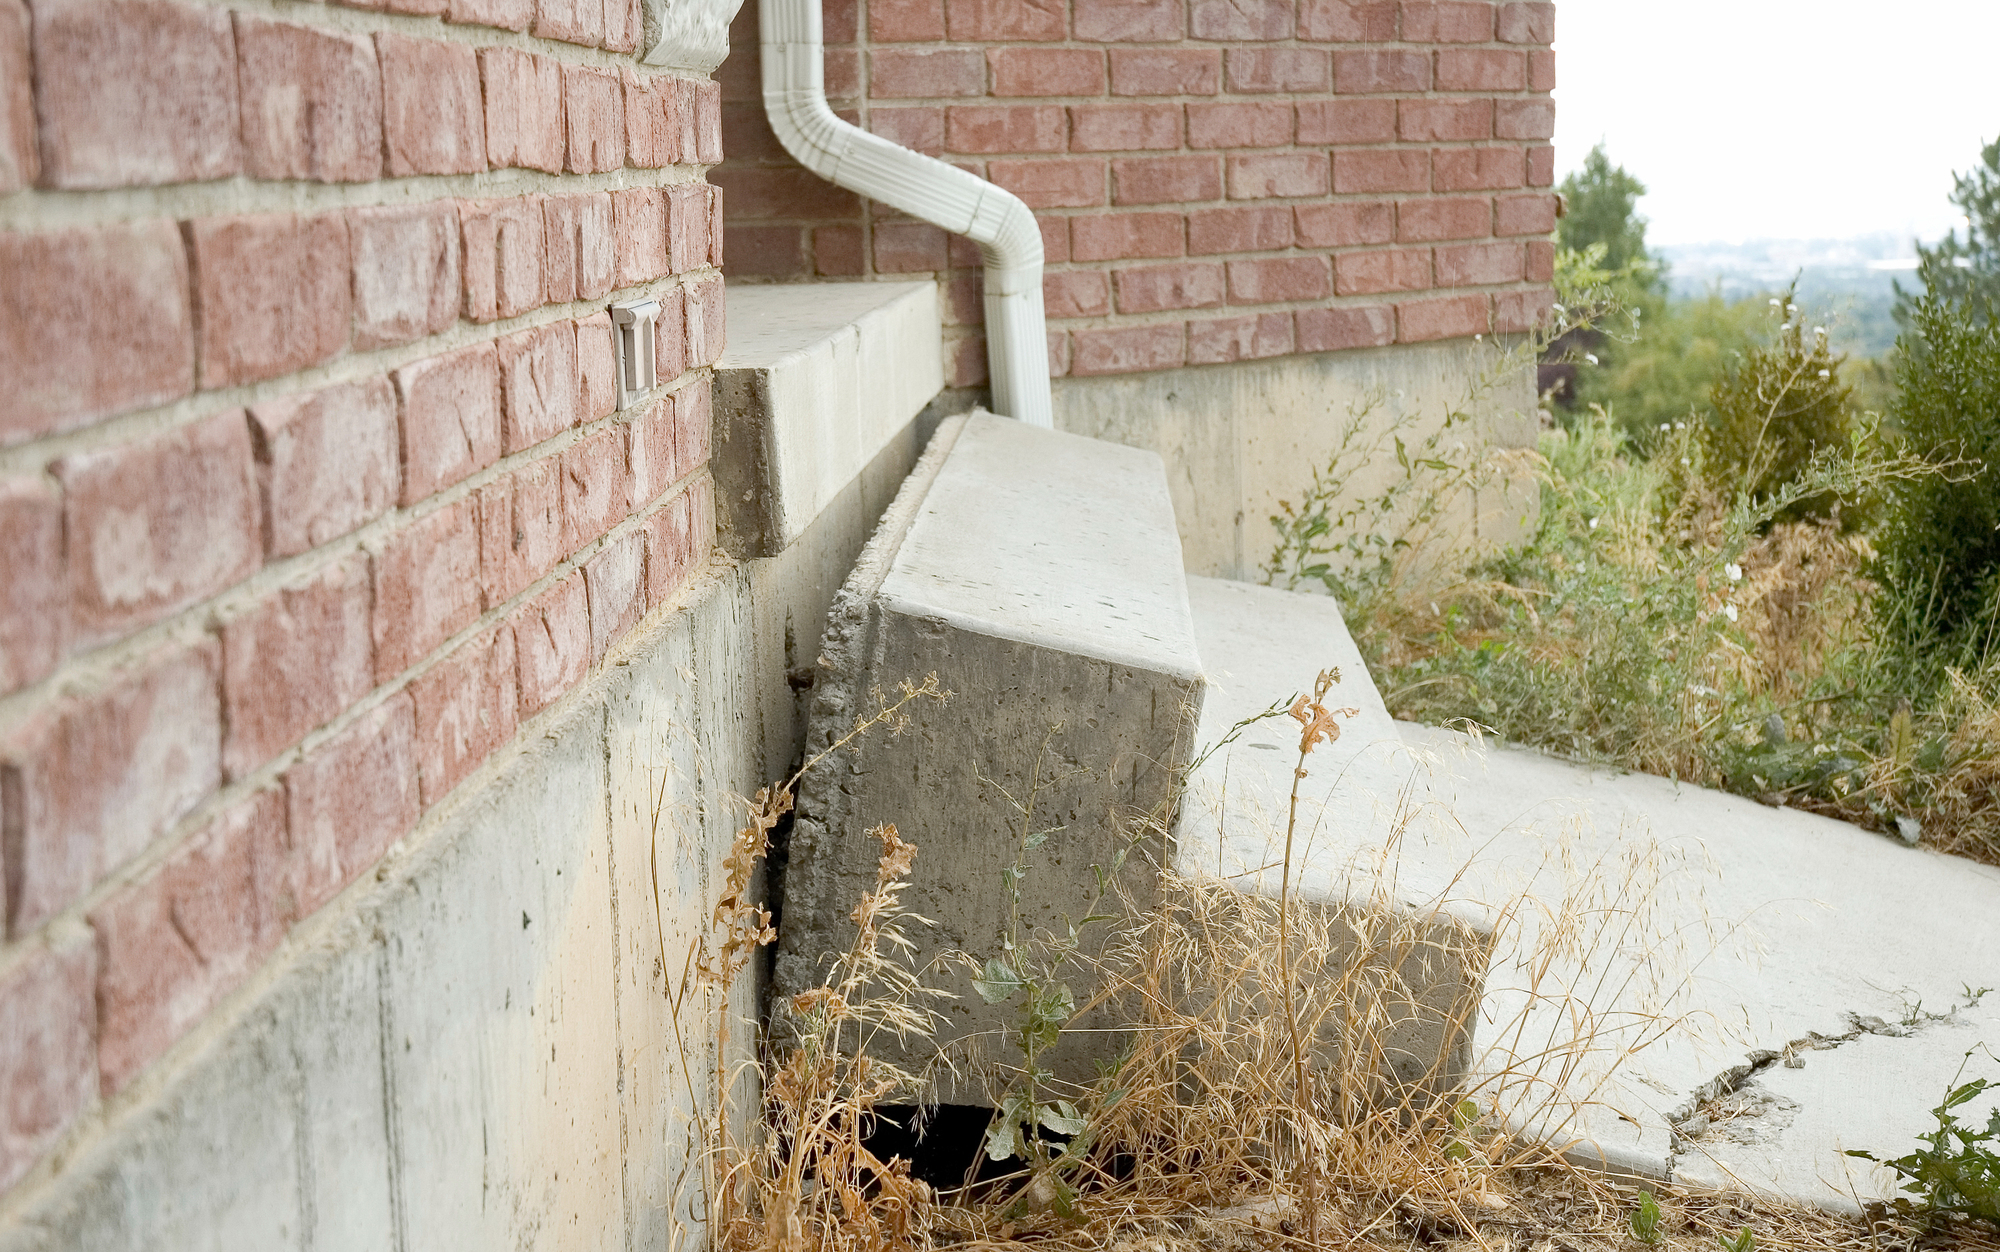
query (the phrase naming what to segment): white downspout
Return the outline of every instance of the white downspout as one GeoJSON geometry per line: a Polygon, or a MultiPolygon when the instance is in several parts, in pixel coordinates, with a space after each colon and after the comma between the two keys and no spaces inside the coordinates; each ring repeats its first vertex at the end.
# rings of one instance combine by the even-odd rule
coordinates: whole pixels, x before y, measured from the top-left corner
{"type": "Polygon", "coordinates": [[[770,124],[786,150],[817,176],[978,242],[984,263],[984,300],[993,411],[1031,425],[1052,427],[1052,408],[1042,290],[1043,249],[1040,231],[1030,210],[1013,194],[976,176],[878,137],[839,119],[829,107],[824,92],[821,0],[760,0],[763,97],[770,124]]]}

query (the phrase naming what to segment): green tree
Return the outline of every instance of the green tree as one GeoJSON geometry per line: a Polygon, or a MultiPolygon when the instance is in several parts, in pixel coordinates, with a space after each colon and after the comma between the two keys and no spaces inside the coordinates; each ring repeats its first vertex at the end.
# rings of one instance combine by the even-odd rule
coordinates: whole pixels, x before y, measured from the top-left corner
{"type": "MultiPolygon", "coordinates": [[[[1963,306],[1972,316],[1991,323],[2000,313],[2000,138],[1983,146],[1981,163],[1965,174],[1955,174],[1951,202],[1963,211],[1968,222],[1962,239],[1955,229],[1933,247],[1918,246],[1919,260],[1918,276],[1930,298],[1963,306]]],[[[1898,320],[1910,329],[1918,296],[1898,286],[1898,320]]]]}
{"type": "MultiPolygon", "coordinates": [[[[1636,214],[1637,201],[1648,190],[1640,180],[1610,161],[1601,143],[1587,155],[1582,169],[1567,175],[1559,189],[1567,203],[1566,213],[1558,224],[1559,245],[1581,253],[1594,244],[1604,244],[1603,268],[1616,274],[1654,265],[1645,248],[1646,220],[1636,214]]],[[[1649,286],[1658,283],[1656,266],[1649,286]]]]}

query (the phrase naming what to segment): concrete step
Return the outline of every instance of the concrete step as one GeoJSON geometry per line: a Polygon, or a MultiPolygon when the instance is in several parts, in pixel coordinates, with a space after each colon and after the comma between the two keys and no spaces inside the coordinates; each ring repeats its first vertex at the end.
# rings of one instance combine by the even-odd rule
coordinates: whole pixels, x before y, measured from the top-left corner
{"type": "Polygon", "coordinates": [[[716,483],[718,539],[738,559],[773,556],[792,544],[944,387],[937,289],[931,282],[792,285],[730,285],[727,290],[728,346],[716,372],[713,471],[716,483]]]}
{"type": "MultiPolygon", "coordinates": [[[[1391,722],[1330,599],[1193,578],[1189,592],[1209,684],[1199,739],[1212,744],[1237,721],[1310,686],[1318,670],[1338,665],[1343,679],[1328,701],[1359,708],[1338,743],[1309,757],[1296,859],[1304,896],[1322,901],[1393,899],[1399,909],[1455,915],[1498,935],[1474,1039],[1480,1100],[1522,1131],[1576,1144],[1572,1156],[1621,1172],[1700,1185],[1737,1185],[1843,1210],[1896,1194],[1892,1177],[1840,1153],[1852,1147],[1891,1157],[1912,1150],[1969,1049],[1982,1042],[2000,1052],[2000,992],[1967,1006],[1964,990],[2000,984],[2000,870],[1908,847],[1847,824],[1654,777],[1596,770],[1447,731],[1391,722]]],[[[1289,719],[1251,729],[1196,774],[1178,833],[1182,865],[1270,888],[1296,756],[1296,726],[1289,719]]],[[[1992,1101],[1960,1109],[1964,1121],[1982,1125],[1992,1101]]],[[[1976,1061],[1965,1077],[2000,1076],[2000,1063],[1976,1061]]]]}

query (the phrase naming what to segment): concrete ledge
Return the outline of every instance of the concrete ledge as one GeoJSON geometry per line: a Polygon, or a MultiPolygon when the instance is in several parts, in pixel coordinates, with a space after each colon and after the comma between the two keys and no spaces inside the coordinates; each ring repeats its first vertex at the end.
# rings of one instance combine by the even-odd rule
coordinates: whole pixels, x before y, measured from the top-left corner
{"type": "MultiPolygon", "coordinates": [[[[1011,911],[1001,872],[1016,856],[1022,818],[1007,798],[1028,796],[1042,770],[1034,826],[1063,828],[1030,854],[1023,923],[1033,928],[1084,916],[1096,865],[1109,867],[1138,815],[1158,810],[1187,759],[1202,689],[1176,534],[1159,459],[1148,453],[977,414],[942,425],[837,598],[828,626],[808,737],[809,753],[832,743],[874,707],[874,694],[935,671],[953,698],[916,707],[903,733],[874,732],[813,770],[805,781],[783,881],[774,1002],[781,1012],[791,996],[819,985],[833,956],[851,945],[853,905],[873,884],[879,847],[865,832],[891,822],[920,850],[905,904],[937,925],[912,929],[920,966],[943,954],[999,955],[1011,911]]],[[[984,1036],[988,1053],[1005,1055],[1014,1008],[985,1006],[957,967],[939,967],[928,977],[960,998],[944,1003],[947,1043],[984,1036]]],[[[1064,1078],[1088,1079],[1093,1058],[1116,1051],[1104,1036],[1079,1034],[1059,1048],[1051,1067],[1064,1078]]],[[[1127,861],[1126,886],[1143,898],[1156,881],[1157,845],[1127,861]]],[[[952,1100],[979,1100],[977,1087],[940,1093],[952,1100]]]]}
{"type": "Polygon", "coordinates": [[[936,285],[923,282],[729,286],[727,293],[730,342],[716,372],[713,463],[719,543],[739,560],[773,555],[792,544],[944,386],[936,285]]]}

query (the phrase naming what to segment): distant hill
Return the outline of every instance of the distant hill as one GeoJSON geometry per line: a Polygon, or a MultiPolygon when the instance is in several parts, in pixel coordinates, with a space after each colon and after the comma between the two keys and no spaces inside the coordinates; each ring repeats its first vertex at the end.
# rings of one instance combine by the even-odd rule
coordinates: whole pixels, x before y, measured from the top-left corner
{"type": "Polygon", "coordinates": [[[1807,240],[1775,239],[1653,247],[1649,250],[1667,263],[1669,287],[1676,298],[1699,297],[1715,290],[1730,301],[1777,292],[1798,276],[1800,301],[1810,316],[1825,320],[1835,347],[1856,357],[1880,357],[1892,347],[1898,331],[1893,316],[1895,282],[1900,279],[1907,288],[1913,283],[1916,260],[1913,240],[1904,234],[1882,232],[1856,238],[1807,240]]]}

